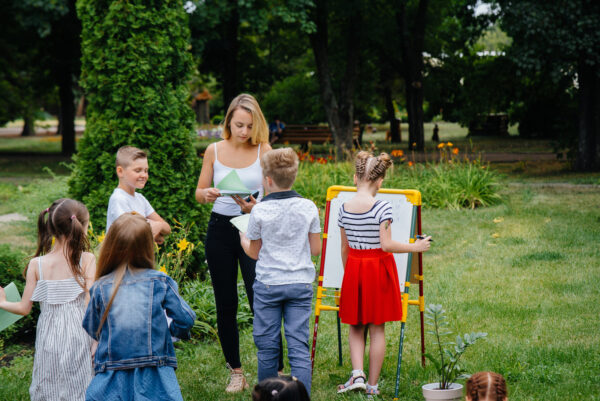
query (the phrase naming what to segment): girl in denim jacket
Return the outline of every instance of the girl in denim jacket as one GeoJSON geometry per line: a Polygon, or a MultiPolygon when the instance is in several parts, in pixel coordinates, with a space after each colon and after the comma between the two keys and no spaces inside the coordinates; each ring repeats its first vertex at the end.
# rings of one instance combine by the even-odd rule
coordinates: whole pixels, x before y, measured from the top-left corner
{"type": "Polygon", "coordinates": [[[110,226],[99,256],[95,283],[91,290],[91,299],[83,321],[83,327],[98,343],[94,361],[95,376],[87,389],[86,400],[183,400],[175,374],[177,363],[171,337],[188,338],[196,316],[189,306],[178,294],[177,284],[167,275],[154,269],[153,239],[150,226],[140,214],[127,213],[122,215],[110,226]],[[173,319],[169,327],[164,312],[173,319]]]}

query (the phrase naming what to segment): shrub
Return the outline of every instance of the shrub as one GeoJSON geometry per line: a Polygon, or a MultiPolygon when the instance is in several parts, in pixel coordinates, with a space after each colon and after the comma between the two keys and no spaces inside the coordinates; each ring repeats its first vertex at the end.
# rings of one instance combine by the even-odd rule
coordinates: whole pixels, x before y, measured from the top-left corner
{"type": "MultiPolygon", "coordinates": [[[[189,280],[181,289],[181,294],[184,299],[197,314],[197,318],[192,329],[192,335],[199,338],[208,337],[212,337],[217,338],[217,324],[216,309],[213,289],[209,280],[189,280]]],[[[252,314],[245,291],[243,283],[238,282],[238,312],[237,317],[238,327],[241,329],[248,327],[252,324],[252,314]]]]}
{"type": "MultiPolygon", "coordinates": [[[[0,244],[0,285],[5,286],[12,282],[14,282],[21,295],[25,286],[25,280],[22,273],[28,263],[28,259],[26,254],[20,251],[11,249],[10,245],[4,244],[0,244]]],[[[27,340],[32,341],[35,336],[35,324],[39,315],[39,305],[34,302],[34,307],[29,315],[21,319],[11,326],[0,332],[0,344],[5,342],[13,342],[16,340],[27,340]]]]}
{"type": "Polygon", "coordinates": [[[186,223],[195,221],[194,242],[202,237],[199,228],[205,227],[206,216],[193,197],[200,166],[192,146],[194,115],[186,101],[188,95],[186,84],[193,61],[189,52],[189,33],[186,14],[181,1],[149,2],[134,0],[125,2],[111,1],[82,0],[77,3],[77,11],[82,23],[82,83],[88,101],[86,130],[79,144],[73,173],[68,184],[71,195],[87,204],[95,229],[99,232],[105,227],[106,210],[109,198],[118,181],[115,172],[115,155],[118,148],[124,145],[136,146],[149,152],[150,179],[143,193],[160,215],[168,221],[174,218],[186,223]]]}
{"type": "MultiPolygon", "coordinates": [[[[409,166],[405,164],[396,165],[389,170],[383,183],[383,188],[412,189],[419,190],[422,194],[423,207],[453,209],[483,207],[494,205],[502,201],[498,191],[499,174],[490,169],[479,161],[461,161],[456,158],[448,162],[421,164],[409,166]]],[[[333,185],[353,185],[354,168],[352,163],[333,163],[329,162],[319,163],[308,157],[300,164],[297,178],[293,188],[302,195],[313,200],[320,208],[324,207],[327,188],[333,185]]]]}

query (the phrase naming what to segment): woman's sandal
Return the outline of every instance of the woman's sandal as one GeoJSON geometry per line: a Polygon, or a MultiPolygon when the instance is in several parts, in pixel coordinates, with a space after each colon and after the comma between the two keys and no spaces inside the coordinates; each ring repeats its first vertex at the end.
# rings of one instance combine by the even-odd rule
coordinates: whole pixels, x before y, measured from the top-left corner
{"type": "Polygon", "coordinates": [[[375,395],[375,396],[380,395],[380,391],[377,389],[371,387],[367,387],[365,391],[365,392],[368,396],[372,396],[375,395]]]}
{"type": "Polygon", "coordinates": [[[337,393],[340,394],[349,391],[362,390],[366,390],[366,377],[363,373],[355,376],[351,376],[349,380],[344,384],[340,384],[337,389],[337,393]]]}

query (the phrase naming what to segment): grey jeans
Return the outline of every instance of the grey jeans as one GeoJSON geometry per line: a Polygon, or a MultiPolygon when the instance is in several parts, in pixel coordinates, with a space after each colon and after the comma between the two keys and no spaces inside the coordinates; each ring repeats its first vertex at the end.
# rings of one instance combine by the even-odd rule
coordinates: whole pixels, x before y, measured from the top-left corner
{"type": "Polygon", "coordinates": [[[256,280],[253,285],[254,295],[254,312],[253,333],[254,341],[257,347],[258,371],[258,378],[259,382],[266,378],[277,377],[277,373],[279,350],[279,338],[282,318],[288,349],[288,356],[291,368],[291,374],[304,384],[309,394],[311,389],[311,365],[309,349],[309,323],[313,293],[312,284],[306,283],[299,284],[267,285],[256,280]]]}

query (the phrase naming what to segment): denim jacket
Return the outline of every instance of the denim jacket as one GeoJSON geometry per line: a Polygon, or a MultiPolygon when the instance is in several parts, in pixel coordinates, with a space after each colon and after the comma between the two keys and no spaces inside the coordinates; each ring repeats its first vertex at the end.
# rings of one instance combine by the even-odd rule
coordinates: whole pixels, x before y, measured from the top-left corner
{"type": "Polygon", "coordinates": [[[114,273],[101,277],[90,289],[91,298],[83,322],[83,327],[91,337],[98,341],[94,364],[95,373],[111,370],[131,369],[139,367],[156,366],[167,366],[178,368],[171,336],[182,338],[189,338],[189,331],[194,323],[196,315],[186,302],[179,296],[177,285],[173,279],[161,272],[149,269],[134,271],[127,270],[123,278],[98,338],[96,334],[101,319],[112,293],[114,273]],[[172,320],[169,328],[164,311],[172,320]]]}

